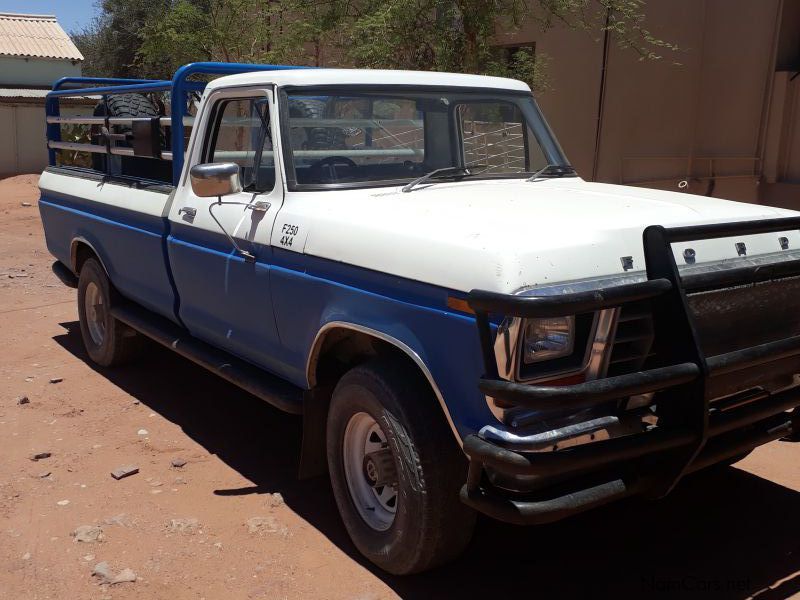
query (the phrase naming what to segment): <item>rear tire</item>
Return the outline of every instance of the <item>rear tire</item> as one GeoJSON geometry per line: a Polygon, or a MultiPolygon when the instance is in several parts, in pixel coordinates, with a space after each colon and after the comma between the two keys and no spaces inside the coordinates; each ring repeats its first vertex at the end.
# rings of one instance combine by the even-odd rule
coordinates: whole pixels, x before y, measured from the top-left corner
{"type": "Polygon", "coordinates": [[[81,333],[85,349],[93,362],[104,367],[116,366],[130,362],[138,357],[142,349],[143,339],[135,331],[112,316],[110,310],[118,297],[103,268],[95,258],[88,258],[81,267],[78,284],[78,309],[81,333]]]}
{"type": "Polygon", "coordinates": [[[445,421],[430,388],[415,369],[399,361],[375,360],[350,370],[342,377],[332,395],[327,426],[327,450],[329,469],[334,495],[347,531],[359,551],[374,564],[393,574],[407,574],[427,570],[457,557],[471,540],[476,514],[459,500],[459,490],[466,477],[466,461],[445,421]],[[393,480],[394,486],[375,485],[386,480],[393,480]]]}

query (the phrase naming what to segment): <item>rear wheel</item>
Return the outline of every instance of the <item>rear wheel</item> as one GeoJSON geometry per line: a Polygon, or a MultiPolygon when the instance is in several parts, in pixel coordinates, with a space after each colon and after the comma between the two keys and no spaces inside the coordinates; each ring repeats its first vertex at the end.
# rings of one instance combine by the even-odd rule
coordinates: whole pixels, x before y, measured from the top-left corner
{"type": "Polygon", "coordinates": [[[101,366],[114,366],[129,362],[137,357],[142,347],[142,339],[135,331],[112,316],[110,310],[117,295],[100,263],[95,258],[89,258],[82,264],[78,284],[78,306],[81,334],[85,348],[92,361],[101,366]]]}
{"type": "Polygon", "coordinates": [[[355,368],[344,375],[334,390],[329,411],[327,430],[327,452],[332,487],[341,516],[353,542],[365,557],[389,573],[402,574],[423,571],[456,557],[471,539],[475,518],[474,512],[459,501],[458,491],[465,478],[466,462],[444,420],[429,387],[414,369],[404,364],[378,360],[355,368]]]}

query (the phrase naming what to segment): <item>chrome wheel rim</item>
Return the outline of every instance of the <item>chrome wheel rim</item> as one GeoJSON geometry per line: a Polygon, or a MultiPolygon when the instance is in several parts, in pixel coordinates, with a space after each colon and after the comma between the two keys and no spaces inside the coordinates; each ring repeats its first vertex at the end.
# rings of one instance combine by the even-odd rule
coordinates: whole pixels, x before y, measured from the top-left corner
{"type": "Polygon", "coordinates": [[[94,344],[101,346],[105,337],[105,306],[103,302],[103,297],[99,287],[95,282],[90,282],[86,288],[84,296],[84,305],[87,328],[94,344]]]}
{"type": "Polygon", "coordinates": [[[390,450],[385,434],[375,420],[366,412],[358,412],[351,417],[345,430],[342,450],[345,475],[350,495],[354,505],[365,523],[376,531],[386,531],[394,521],[398,500],[397,485],[374,486],[374,468],[368,456],[377,452],[390,450]]]}

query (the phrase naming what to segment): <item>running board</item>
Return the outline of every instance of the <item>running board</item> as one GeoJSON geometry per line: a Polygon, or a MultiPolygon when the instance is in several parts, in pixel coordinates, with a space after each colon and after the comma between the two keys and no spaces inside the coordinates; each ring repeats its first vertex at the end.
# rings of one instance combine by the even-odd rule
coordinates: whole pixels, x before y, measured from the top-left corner
{"type": "Polygon", "coordinates": [[[140,333],[244,390],[286,412],[299,415],[303,413],[303,390],[222,350],[216,348],[191,336],[187,331],[166,319],[136,305],[127,304],[111,308],[112,316],[140,333]]]}

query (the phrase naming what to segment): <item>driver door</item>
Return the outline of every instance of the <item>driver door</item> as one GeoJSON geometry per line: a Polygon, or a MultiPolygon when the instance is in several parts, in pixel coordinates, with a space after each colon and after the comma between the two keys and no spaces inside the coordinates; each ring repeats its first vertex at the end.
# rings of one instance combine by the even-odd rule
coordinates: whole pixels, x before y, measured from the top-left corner
{"type": "Polygon", "coordinates": [[[273,142],[278,134],[276,109],[272,89],[238,89],[219,91],[208,98],[202,115],[197,120],[203,129],[195,132],[183,176],[169,215],[171,234],[168,239],[169,258],[179,298],[178,315],[192,335],[270,370],[279,369],[274,360],[278,344],[270,287],[271,248],[256,241],[268,238],[283,200],[283,183],[273,151],[273,142]],[[243,191],[217,199],[197,197],[192,190],[187,172],[194,164],[232,162],[239,165],[243,191]],[[245,256],[238,249],[251,253],[255,260],[245,256]]]}

